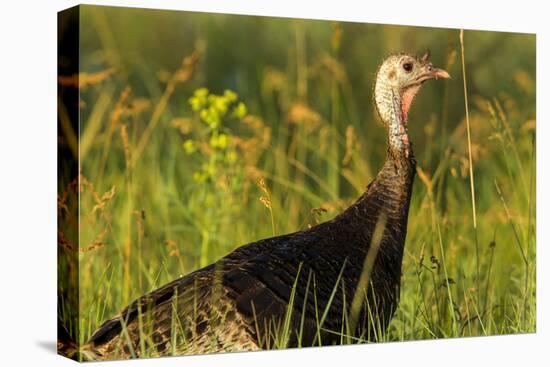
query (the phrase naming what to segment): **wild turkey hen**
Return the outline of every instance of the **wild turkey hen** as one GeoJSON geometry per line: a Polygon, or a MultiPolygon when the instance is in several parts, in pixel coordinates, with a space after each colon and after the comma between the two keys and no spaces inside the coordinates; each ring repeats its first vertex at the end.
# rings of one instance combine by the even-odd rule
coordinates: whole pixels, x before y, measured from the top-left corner
{"type": "Polygon", "coordinates": [[[374,90],[375,106],[388,132],[388,148],[386,161],[375,179],[368,186],[365,193],[351,206],[333,219],[305,230],[244,245],[211,265],[180,278],[136,300],[114,318],[104,323],[81,350],[82,359],[109,359],[138,357],[145,355],[189,354],[263,349],[284,346],[288,347],[339,344],[348,336],[365,340],[377,340],[389,324],[398,303],[402,262],[411,193],[415,171],[415,161],[407,132],[408,113],[415,95],[427,79],[450,78],[447,72],[432,65],[427,54],[420,59],[404,53],[387,57],[378,70],[374,90]]]}

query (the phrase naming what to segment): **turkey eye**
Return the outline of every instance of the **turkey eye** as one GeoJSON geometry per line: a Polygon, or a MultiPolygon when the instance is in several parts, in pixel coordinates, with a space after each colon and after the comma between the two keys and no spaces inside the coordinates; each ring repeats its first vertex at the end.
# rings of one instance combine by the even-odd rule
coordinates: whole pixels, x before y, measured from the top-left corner
{"type": "Polygon", "coordinates": [[[407,72],[410,72],[411,71],[413,67],[412,63],[404,63],[403,65],[403,69],[407,72]]]}

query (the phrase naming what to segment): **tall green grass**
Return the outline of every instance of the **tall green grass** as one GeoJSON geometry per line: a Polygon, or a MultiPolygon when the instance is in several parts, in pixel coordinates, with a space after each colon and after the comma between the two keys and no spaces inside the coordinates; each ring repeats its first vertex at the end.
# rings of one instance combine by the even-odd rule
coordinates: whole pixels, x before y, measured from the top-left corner
{"type": "MultiPolygon", "coordinates": [[[[304,228],[334,217],[359,195],[384,162],[386,137],[375,116],[370,94],[373,74],[387,52],[432,47],[433,62],[448,69],[454,79],[448,82],[428,82],[414,104],[409,128],[419,166],[411,203],[399,307],[386,333],[379,332],[381,341],[394,341],[532,332],[536,331],[535,144],[534,36],[466,31],[465,52],[461,52],[458,31],[301,21],[245,18],[240,24],[231,17],[181,14],[159,18],[139,10],[124,11],[87,7],[81,18],[91,27],[83,32],[83,70],[91,74],[113,67],[115,75],[81,89],[81,142],[79,311],[81,316],[78,339],[84,343],[96,328],[138,296],[216,260],[242,244],[304,228]],[[210,141],[212,134],[188,101],[201,86],[220,96],[227,88],[235,91],[248,110],[244,118],[223,117],[220,133],[228,134],[235,161],[226,165],[210,141]],[[139,21],[155,27],[158,39],[139,30],[139,21]],[[196,173],[204,171],[205,164],[214,170],[206,180],[197,179],[196,173]],[[190,155],[183,146],[187,140],[194,140],[196,150],[190,155]],[[148,60],[139,47],[162,55],[148,60]],[[181,26],[189,32],[171,34],[171,27],[181,26]],[[519,45],[524,46],[526,57],[511,51],[519,45]],[[469,117],[465,119],[464,98],[468,96],[469,117]]],[[[291,314],[272,337],[275,349],[287,346],[291,314]]],[[[342,343],[365,342],[366,338],[352,338],[348,330],[341,330],[342,343]]],[[[308,295],[314,298],[313,278],[308,295]]],[[[318,310],[320,325],[325,310],[318,310]]]]}

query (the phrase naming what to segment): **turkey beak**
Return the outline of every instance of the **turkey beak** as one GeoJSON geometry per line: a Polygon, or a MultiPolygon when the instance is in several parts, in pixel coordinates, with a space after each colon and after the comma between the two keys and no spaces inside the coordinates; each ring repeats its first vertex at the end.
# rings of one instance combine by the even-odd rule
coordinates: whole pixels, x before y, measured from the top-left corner
{"type": "Polygon", "coordinates": [[[432,67],[431,73],[436,80],[439,79],[450,79],[451,77],[449,73],[443,69],[432,67]]]}
{"type": "Polygon", "coordinates": [[[430,63],[430,64],[425,65],[424,69],[425,68],[423,73],[418,77],[417,82],[423,82],[430,79],[449,79],[451,78],[449,73],[443,69],[435,67],[430,63]]]}

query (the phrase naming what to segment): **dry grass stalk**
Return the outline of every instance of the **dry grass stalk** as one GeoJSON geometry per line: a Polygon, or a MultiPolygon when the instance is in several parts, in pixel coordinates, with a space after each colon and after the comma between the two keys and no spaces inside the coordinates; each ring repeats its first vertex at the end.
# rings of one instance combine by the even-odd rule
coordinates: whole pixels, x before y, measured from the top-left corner
{"type": "Polygon", "coordinates": [[[353,156],[353,151],[354,147],[355,137],[354,129],[352,125],[348,125],[346,129],[346,140],[345,153],[341,163],[345,166],[346,166],[350,163],[353,156]]]}
{"type": "Polygon", "coordinates": [[[83,89],[89,86],[97,84],[104,81],[108,79],[115,74],[116,70],[114,67],[94,73],[89,73],[83,72],[67,76],[60,75],[58,78],[58,83],[63,86],[65,86],[83,89]]]}
{"type": "Polygon", "coordinates": [[[177,84],[186,82],[190,79],[194,72],[199,59],[199,53],[195,50],[191,55],[184,58],[179,69],[171,77],[167,84],[164,92],[154,109],[152,117],[139,142],[134,152],[135,161],[137,161],[143,152],[149,141],[155,128],[158,124],[161,117],[165,111],[169,101],[174,91],[177,84]]]}
{"type": "Polygon", "coordinates": [[[131,169],[131,154],[129,141],[127,129],[127,125],[125,124],[121,124],[120,127],[120,134],[123,145],[124,153],[125,157],[125,161],[127,169],[131,169]]]}
{"type": "Polygon", "coordinates": [[[474,238],[476,249],[476,273],[477,289],[480,289],[479,283],[480,279],[479,260],[479,247],[477,231],[476,202],[474,182],[474,178],[472,156],[472,149],[469,114],[466,75],[464,48],[464,31],[462,28],[459,35],[461,48],[462,71],[465,107],[466,121],[467,131],[468,151],[469,165],[470,187],[472,206],[472,214],[474,238]]]}
{"type": "Polygon", "coordinates": [[[264,194],[259,199],[262,204],[269,210],[271,219],[272,231],[273,235],[275,235],[275,226],[273,212],[272,204],[271,195],[265,183],[265,180],[261,177],[260,177],[257,183],[259,188],[264,194]]]}

